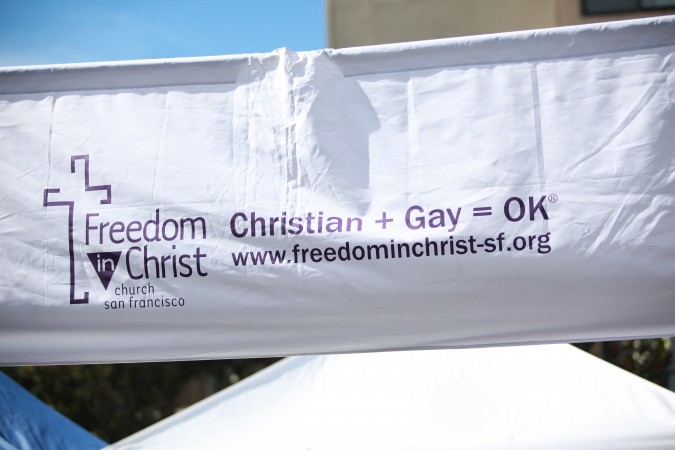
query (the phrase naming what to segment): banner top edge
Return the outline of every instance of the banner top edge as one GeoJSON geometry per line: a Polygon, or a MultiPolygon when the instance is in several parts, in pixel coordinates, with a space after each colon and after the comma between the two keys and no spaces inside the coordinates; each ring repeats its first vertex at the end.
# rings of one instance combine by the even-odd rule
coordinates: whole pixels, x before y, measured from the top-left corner
{"type": "Polygon", "coordinates": [[[675,15],[639,19],[461,37],[336,49],[331,48],[297,52],[284,48],[265,53],[196,57],[45,65],[0,67],[0,95],[101,89],[142,88],[191,84],[227,84],[236,82],[242,70],[253,65],[275,66],[281,56],[291,54],[300,58],[324,55],[339,67],[344,76],[350,76],[427,69],[433,60],[433,67],[525,61],[557,58],[584,57],[590,50],[595,54],[663,47],[675,45],[675,15]],[[90,76],[96,72],[109,75],[102,80],[93,81],[90,76]],[[623,39],[616,39],[616,32],[624,33],[623,39]],[[111,85],[111,75],[118,79],[111,85]]]}

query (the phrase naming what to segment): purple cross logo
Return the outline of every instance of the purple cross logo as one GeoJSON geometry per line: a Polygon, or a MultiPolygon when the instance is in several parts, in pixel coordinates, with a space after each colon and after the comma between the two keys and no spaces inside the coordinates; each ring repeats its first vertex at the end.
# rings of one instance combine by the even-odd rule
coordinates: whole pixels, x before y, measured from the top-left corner
{"type": "MultiPolygon", "coordinates": [[[[56,201],[52,200],[55,195],[61,193],[59,188],[44,189],[43,206],[67,206],[69,211],[68,228],[68,233],[70,268],[70,304],[87,304],[89,301],[89,292],[85,291],[81,297],[76,296],[75,287],[75,268],[74,245],[74,218],[75,200],[64,200],[56,201]]],[[[99,253],[89,253],[88,256],[96,271],[102,283],[106,289],[117,265],[121,252],[103,252],[99,253]]],[[[76,173],[77,161],[83,161],[84,173],[84,188],[85,192],[97,191],[105,191],[106,197],[99,201],[101,205],[111,204],[111,185],[98,185],[94,186],[90,185],[89,160],[89,155],[75,155],[71,157],[71,174],[76,173]]]]}

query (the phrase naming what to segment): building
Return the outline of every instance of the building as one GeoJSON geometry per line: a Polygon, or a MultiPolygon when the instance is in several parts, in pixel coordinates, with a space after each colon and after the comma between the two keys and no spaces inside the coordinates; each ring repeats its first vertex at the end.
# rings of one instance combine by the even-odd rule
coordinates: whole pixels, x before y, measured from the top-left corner
{"type": "Polygon", "coordinates": [[[543,28],[653,16],[675,14],[675,0],[326,0],[328,47],[335,48],[423,40],[511,31],[543,28]]]}

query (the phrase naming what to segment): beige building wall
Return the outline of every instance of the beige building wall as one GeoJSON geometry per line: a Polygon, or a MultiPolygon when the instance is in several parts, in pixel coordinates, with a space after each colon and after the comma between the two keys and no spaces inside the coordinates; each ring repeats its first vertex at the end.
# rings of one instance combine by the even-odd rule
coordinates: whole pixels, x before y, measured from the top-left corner
{"type": "Polygon", "coordinates": [[[326,0],[326,9],[329,47],[338,48],[377,44],[422,40],[559,26],[671,14],[675,14],[675,9],[647,12],[583,16],[581,8],[581,0],[326,0]]]}

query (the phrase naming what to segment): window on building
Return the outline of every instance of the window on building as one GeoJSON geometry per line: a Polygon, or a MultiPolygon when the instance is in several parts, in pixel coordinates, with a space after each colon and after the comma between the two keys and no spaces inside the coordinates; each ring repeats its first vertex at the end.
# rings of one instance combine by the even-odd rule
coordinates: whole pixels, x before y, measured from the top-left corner
{"type": "Polygon", "coordinates": [[[585,15],[602,14],[609,14],[630,12],[654,10],[668,8],[675,8],[675,0],[582,0],[582,10],[585,15]]]}

